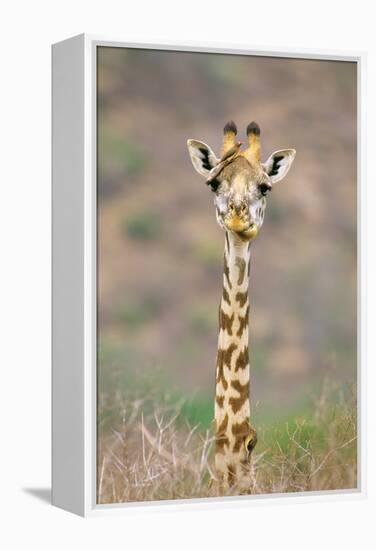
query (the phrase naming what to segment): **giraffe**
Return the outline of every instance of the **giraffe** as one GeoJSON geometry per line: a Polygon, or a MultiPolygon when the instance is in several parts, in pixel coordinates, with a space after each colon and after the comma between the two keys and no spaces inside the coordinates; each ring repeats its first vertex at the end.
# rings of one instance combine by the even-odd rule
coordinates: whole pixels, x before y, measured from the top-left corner
{"type": "Polygon", "coordinates": [[[274,185],[285,177],[294,160],[296,151],[292,149],[277,150],[265,162],[261,163],[260,128],[256,122],[251,122],[247,127],[247,147],[242,151],[242,142],[236,141],[237,127],[232,120],[225,125],[219,160],[209,145],[191,138],[187,143],[192,164],[198,173],[203,176],[214,195],[217,222],[225,232],[223,288],[219,311],[219,324],[214,411],[215,437],[215,469],[222,487],[235,488],[242,493],[250,493],[252,485],[252,453],[257,441],[257,432],[251,424],[250,405],[250,367],[248,346],[249,336],[249,301],[248,292],[251,258],[251,243],[263,225],[267,194],[271,191],[274,185]]]}

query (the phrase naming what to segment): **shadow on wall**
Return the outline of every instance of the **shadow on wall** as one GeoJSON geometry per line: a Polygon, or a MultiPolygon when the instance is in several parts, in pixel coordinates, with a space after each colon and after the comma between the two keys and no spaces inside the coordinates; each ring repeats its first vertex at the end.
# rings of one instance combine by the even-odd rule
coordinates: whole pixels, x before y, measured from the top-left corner
{"type": "Polygon", "coordinates": [[[52,495],[51,488],[45,488],[39,487],[41,488],[23,488],[23,491],[28,494],[39,500],[49,504],[51,504],[52,500],[52,495]]]}

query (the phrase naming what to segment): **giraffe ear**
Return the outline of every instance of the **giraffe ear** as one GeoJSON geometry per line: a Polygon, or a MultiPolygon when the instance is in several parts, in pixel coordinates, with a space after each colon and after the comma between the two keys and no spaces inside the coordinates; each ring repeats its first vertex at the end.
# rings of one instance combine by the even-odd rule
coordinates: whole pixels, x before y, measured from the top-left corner
{"type": "Polygon", "coordinates": [[[201,175],[207,178],[211,170],[217,165],[219,161],[210,147],[204,143],[190,138],[187,142],[188,149],[192,163],[197,172],[201,175]]]}
{"type": "Polygon", "coordinates": [[[284,178],[287,174],[295,158],[296,152],[294,149],[286,149],[274,152],[263,165],[266,172],[269,175],[272,185],[278,182],[284,178]]]}

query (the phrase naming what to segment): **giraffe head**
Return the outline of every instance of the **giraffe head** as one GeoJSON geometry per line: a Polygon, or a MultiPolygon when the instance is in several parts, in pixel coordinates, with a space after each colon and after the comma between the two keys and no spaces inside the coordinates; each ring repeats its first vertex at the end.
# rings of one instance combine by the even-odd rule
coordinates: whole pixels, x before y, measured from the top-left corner
{"type": "Polygon", "coordinates": [[[188,148],[193,165],[197,172],[205,178],[207,184],[214,193],[217,221],[222,228],[233,233],[242,241],[250,241],[256,236],[263,223],[266,204],[266,197],[276,183],[282,180],[288,172],[293,162],[296,152],[293,148],[275,151],[264,163],[261,162],[260,129],[257,123],[253,122],[247,126],[247,147],[242,151],[242,143],[236,140],[237,128],[234,122],[230,121],[224,126],[224,136],[219,160],[207,144],[193,139],[187,140],[188,148]]]}

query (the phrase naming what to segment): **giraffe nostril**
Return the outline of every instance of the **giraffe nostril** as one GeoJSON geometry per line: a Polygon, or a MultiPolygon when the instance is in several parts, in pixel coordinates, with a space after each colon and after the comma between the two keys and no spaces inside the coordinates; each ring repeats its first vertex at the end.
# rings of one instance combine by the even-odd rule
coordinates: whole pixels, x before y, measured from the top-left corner
{"type": "Polygon", "coordinates": [[[235,215],[241,216],[245,216],[248,212],[248,206],[244,203],[239,204],[231,200],[228,204],[228,213],[232,215],[237,214],[235,215]]]}

